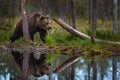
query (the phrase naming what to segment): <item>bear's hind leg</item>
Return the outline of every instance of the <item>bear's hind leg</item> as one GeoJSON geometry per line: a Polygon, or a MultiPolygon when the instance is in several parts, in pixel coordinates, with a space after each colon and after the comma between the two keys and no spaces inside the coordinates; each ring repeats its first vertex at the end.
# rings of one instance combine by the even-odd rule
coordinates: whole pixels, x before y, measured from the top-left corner
{"type": "Polygon", "coordinates": [[[21,28],[22,25],[19,25],[20,23],[16,26],[16,27],[12,35],[9,40],[11,42],[13,42],[17,39],[21,37],[19,36],[23,36],[22,26],[21,28]]]}
{"type": "Polygon", "coordinates": [[[10,42],[13,42],[21,36],[19,32],[17,33],[13,33],[12,37],[10,37],[10,40],[9,38],[10,42]]]}

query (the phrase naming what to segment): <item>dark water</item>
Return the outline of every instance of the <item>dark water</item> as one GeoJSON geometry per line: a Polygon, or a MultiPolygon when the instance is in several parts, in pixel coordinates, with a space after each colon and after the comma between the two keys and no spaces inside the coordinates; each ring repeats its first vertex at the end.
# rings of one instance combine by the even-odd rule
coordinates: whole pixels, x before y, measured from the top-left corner
{"type": "MultiPolygon", "coordinates": [[[[45,61],[44,60],[46,57],[46,55],[42,55],[41,58],[42,59],[38,59],[41,57],[36,56],[39,58],[33,59],[31,60],[29,65],[31,65],[31,70],[29,67],[29,71],[30,69],[32,73],[33,72],[33,75],[38,76],[40,75],[40,77],[29,76],[29,80],[120,80],[120,58],[119,56],[115,57],[109,57],[109,58],[97,56],[93,58],[81,57],[70,57],[61,55],[57,56],[53,55],[49,55],[48,59],[45,65],[44,64],[45,61]],[[49,65],[50,68],[48,68],[48,63],[52,65],[49,65]],[[52,59],[53,60],[49,60],[50,56],[52,59]],[[53,72],[57,72],[58,73],[53,73],[53,72]],[[61,68],[59,67],[62,66],[61,68]],[[35,71],[36,69],[36,72],[33,71],[35,71]],[[42,67],[41,65],[42,63],[42,67]],[[47,65],[47,68],[46,66],[47,65]]],[[[8,52],[0,52],[0,80],[22,80],[23,78],[22,72],[18,66],[17,64],[16,66],[16,61],[19,57],[22,60],[21,56],[17,57],[15,61],[15,57],[17,54],[16,55],[12,55],[11,52],[7,53],[8,52]]],[[[31,56],[30,60],[32,58],[31,56]]],[[[35,55],[34,56],[35,58],[35,55]]]]}

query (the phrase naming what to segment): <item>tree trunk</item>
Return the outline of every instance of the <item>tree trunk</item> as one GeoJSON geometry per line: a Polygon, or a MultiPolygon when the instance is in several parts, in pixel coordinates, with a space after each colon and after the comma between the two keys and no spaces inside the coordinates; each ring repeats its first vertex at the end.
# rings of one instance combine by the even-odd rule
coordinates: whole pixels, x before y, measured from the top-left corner
{"type": "Polygon", "coordinates": [[[69,80],[74,80],[75,78],[75,64],[74,62],[71,66],[71,71],[70,69],[71,73],[71,77],[70,75],[71,79],[69,80]]]}
{"type": "Polygon", "coordinates": [[[105,28],[104,21],[105,23],[105,15],[103,1],[101,4],[101,14],[102,26],[102,30],[106,29],[105,28]]]}
{"type": "Polygon", "coordinates": [[[23,38],[26,39],[24,40],[28,42],[31,41],[28,29],[29,29],[26,15],[25,4],[26,0],[21,0],[21,7],[23,18],[22,25],[23,23],[23,38]]]}
{"type": "Polygon", "coordinates": [[[11,5],[11,0],[9,0],[8,9],[8,21],[10,25],[11,23],[11,8],[12,10],[11,5]]]}
{"type": "Polygon", "coordinates": [[[92,36],[95,37],[96,36],[96,32],[97,22],[97,0],[92,0],[91,7],[92,5],[92,36]]]}
{"type": "Polygon", "coordinates": [[[46,15],[46,9],[44,5],[45,5],[44,2],[46,0],[40,0],[40,5],[42,14],[45,15],[46,15]]]}
{"type": "Polygon", "coordinates": [[[99,80],[103,80],[104,79],[104,75],[103,70],[104,67],[101,67],[100,70],[101,72],[100,73],[101,79],[99,80]]]}
{"type": "Polygon", "coordinates": [[[113,44],[120,45],[120,42],[114,42],[106,40],[97,39],[89,36],[83,33],[78,31],[67,24],[60,19],[54,18],[53,20],[57,23],[62,27],[72,34],[84,40],[88,40],[86,39],[93,41],[93,42],[97,42],[105,44],[113,44]]]}
{"type": "Polygon", "coordinates": [[[88,63],[88,80],[90,80],[90,69],[91,65],[92,64],[88,63]]]}
{"type": "Polygon", "coordinates": [[[76,16],[75,7],[75,0],[71,0],[71,12],[72,24],[74,26],[72,26],[75,30],[76,28],[76,18],[75,14],[76,16]]]}
{"type": "Polygon", "coordinates": [[[117,0],[113,0],[113,31],[114,33],[118,33],[119,29],[118,28],[118,20],[117,7],[117,0]]]}
{"type": "Polygon", "coordinates": [[[30,53],[27,53],[23,54],[23,62],[22,66],[23,76],[24,80],[27,80],[28,79],[28,75],[29,73],[28,74],[29,70],[29,59],[30,53]]]}
{"type": "Polygon", "coordinates": [[[112,76],[113,74],[112,80],[117,80],[117,62],[116,58],[113,58],[112,61],[112,69],[113,67],[112,76]]]}
{"type": "Polygon", "coordinates": [[[97,80],[97,64],[95,60],[94,59],[92,63],[93,69],[92,73],[93,71],[93,80],[97,80]]]}
{"type": "Polygon", "coordinates": [[[89,7],[88,14],[88,19],[89,23],[88,24],[90,30],[91,28],[91,24],[92,12],[93,7],[92,9],[93,6],[92,5],[92,0],[89,0],[88,3],[89,7]]]}

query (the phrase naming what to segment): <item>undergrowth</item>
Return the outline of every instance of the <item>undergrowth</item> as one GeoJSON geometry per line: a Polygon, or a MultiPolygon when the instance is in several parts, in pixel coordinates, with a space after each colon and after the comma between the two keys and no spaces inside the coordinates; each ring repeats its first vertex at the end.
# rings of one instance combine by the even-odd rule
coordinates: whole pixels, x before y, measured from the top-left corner
{"type": "MultiPolygon", "coordinates": [[[[93,49],[100,50],[109,46],[103,44],[97,43],[93,43],[88,40],[84,40],[86,41],[80,39],[73,35],[69,33],[60,27],[59,27],[58,23],[57,25],[55,22],[53,26],[55,30],[54,29],[54,33],[50,34],[52,33],[49,32],[46,38],[46,44],[51,46],[62,45],[63,45],[78,47],[85,49],[88,48],[93,49]]],[[[114,34],[112,31],[108,30],[97,30],[96,34],[96,38],[102,39],[104,40],[119,41],[120,41],[120,35],[118,34],[114,34]]],[[[10,25],[7,24],[6,26],[8,26],[8,28],[4,29],[0,29],[0,44],[4,43],[9,41],[9,39],[13,32],[13,25],[10,29],[9,27],[10,25]]],[[[78,26],[80,26],[76,28],[78,29],[76,30],[87,33],[89,35],[91,35],[92,32],[91,31],[86,29],[86,28],[87,26],[87,21],[84,22],[86,23],[82,23],[83,21],[78,20],[77,25],[78,26]],[[86,27],[84,27],[82,26],[86,26],[86,27]]],[[[34,38],[34,42],[38,43],[42,43],[42,42],[39,36],[39,33],[37,33],[34,38]]],[[[22,44],[26,44],[24,40],[22,39],[24,38],[21,38],[17,40],[14,42],[22,44]]]]}
{"type": "MultiPolygon", "coordinates": [[[[118,33],[119,34],[115,33],[111,32],[113,31],[107,30],[97,30],[96,33],[96,38],[105,40],[116,41],[120,41],[120,34],[118,33]]],[[[87,30],[88,35],[91,35],[92,33],[92,31],[91,30],[87,30]]]]}

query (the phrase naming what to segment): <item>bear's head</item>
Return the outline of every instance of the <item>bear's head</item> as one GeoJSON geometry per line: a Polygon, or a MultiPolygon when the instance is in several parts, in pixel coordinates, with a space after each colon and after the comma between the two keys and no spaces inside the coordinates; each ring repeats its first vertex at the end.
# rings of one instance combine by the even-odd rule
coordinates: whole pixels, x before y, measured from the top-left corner
{"type": "Polygon", "coordinates": [[[30,22],[29,23],[30,25],[34,25],[39,29],[41,29],[48,30],[52,28],[51,26],[50,17],[48,16],[44,16],[40,14],[37,13],[37,14],[32,15],[29,19],[30,22]]]}
{"type": "Polygon", "coordinates": [[[36,74],[34,74],[34,76],[39,77],[45,75],[50,75],[50,69],[51,71],[50,67],[51,65],[47,63],[46,64],[42,64],[38,66],[38,69],[36,69],[36,74]]]}
{"type": "Polygon", "coordinates": [[[29,64],[29,69],[30,73],[29,71],[30,75],[36,76],[34,77],[39,77],[45,75],[50,75],[50,69],[51,71],[50,66],[52,65],[48,64],[42,64],[38,65],[34,64],[29,64]]]}
{"type": "Polygon", "coordinates": [[[35,57],[36,56],[36,53],[32,53],[30,56],[30,57],[29,61],[30,59],[29,64],[29,68],[31,75],[36,76],[34,77],[39,77],[45,75],[50,75],[51,67],[50,69],[51,65],[52,64],[45,62],[46,56],[46,54],[37,54],[38,57],[39,55],[39,58],[35,57]]]}
{"type": "Polygon", "coordinates": [[[42,16],[40,17],[42,18],[38,19],[37,23],[38,22],[36,25],[40,28],[41,28],[45,30],[47,30],[51,29],[51,25],[50,20],[48,16],[42,16]]]}

